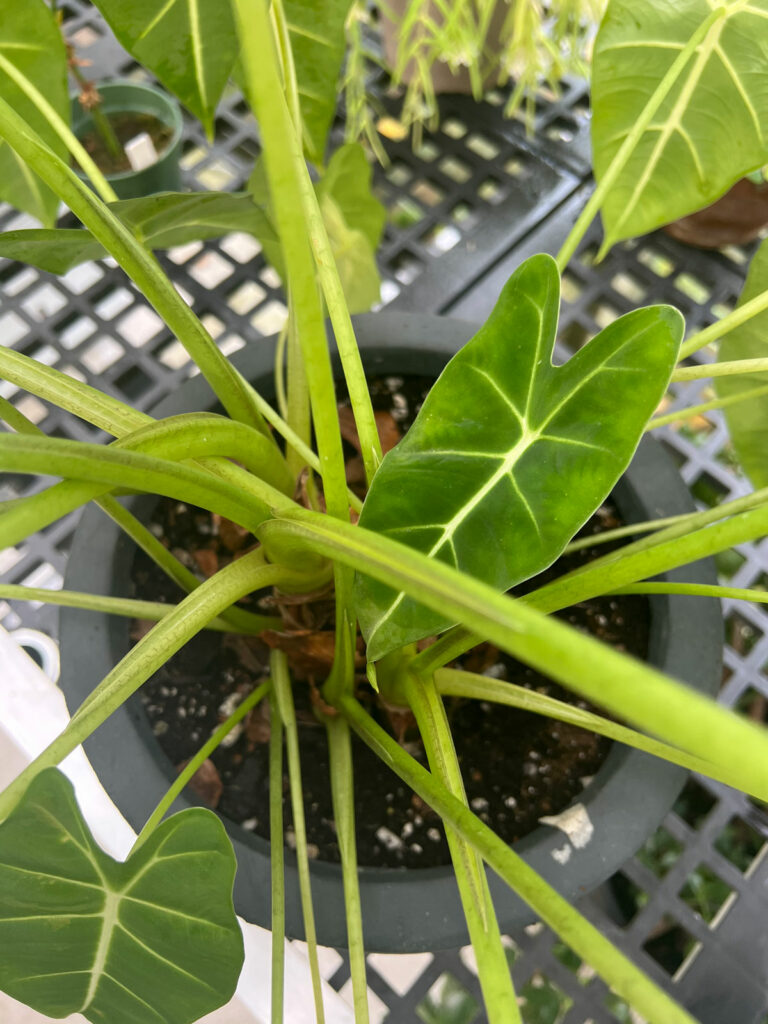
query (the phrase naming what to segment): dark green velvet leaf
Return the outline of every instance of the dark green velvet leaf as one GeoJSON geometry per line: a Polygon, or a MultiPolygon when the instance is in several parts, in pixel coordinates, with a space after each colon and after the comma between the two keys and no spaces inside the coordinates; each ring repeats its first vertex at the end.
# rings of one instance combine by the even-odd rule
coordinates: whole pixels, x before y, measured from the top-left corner
{"type": "MultiPolygon", "coordinates": [[[[268,218],[247,193],[164,193],[142,198],[125,200],[110,204],[110,208],[149,249],[164,249],[194,241],[218,237],[233,231],[249,232],[261,240],[276,239],[268,218]]],[[[106,256],[105,248],[85,229],[27,229],[0,234],[0,256],[25,262],[55,274],[62,274],[84,261],[106,256]]]]}
{"type": "MultiPolygon", "coordinates": [[[[729,406],[724,410],[732,441],[740,462],[755,486],[759,488],[768,486],[768,395],[764,394],[729,406]]],[[[719,344],[719,361],[768,358],[768,312],[764,311],[724,337],[719,344]]],[[[768,289],[768,241],[764,241],[753,258],[739,304],[743,304],[768,289]]],[[[728,397],[768,385],[768,372],[717,377],[713,380],[718,397],[728,397]]]]}
{"type": "Polygon", "coordinates": [[[116,862],[96,845],[78,809],[71,783],[53,767],[39,774],[0,829],[0,989],[43,1014],[59,1018],[78,1011],[95,1024],[188,1024],[227,1002],[234,992],[243,961],[243,939],[232,907],[232,889],[236,865],[233,849],[217,816],[205,809],[188,809],[167,819],[125,863],[116,862]]]}
{"type": "MultiPolygon", "coordinates": [[[[603,501],[629,463],[647,421],[663,395],[676,359],[683,329],[682,316],[668,305],[639,309],[612,323],[560,368],[551,364],[559,307],[559,276],[553,258],[540,254],[529,259],[512,275],[486,325],[450,362],[431,391],[407,436],[383,459],[364,505],[359,524],[459,568],[504,591],[555,561],[573,535],[603,501]]],[[[452,625],[451,621],[368,577],[357,576],[357,609],[371,660],[452,625]]]]}

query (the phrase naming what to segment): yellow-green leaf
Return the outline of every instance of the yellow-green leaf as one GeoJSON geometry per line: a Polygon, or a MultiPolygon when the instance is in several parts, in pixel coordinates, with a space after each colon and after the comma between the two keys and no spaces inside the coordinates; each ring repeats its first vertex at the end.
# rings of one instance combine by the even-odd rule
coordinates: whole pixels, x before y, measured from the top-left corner
{"type": "MultiPolygon", "coordinates": [[[[43,108],[48,104],[67,125],[69,121],[69,102],[66,78],[67,71],[66,54],[60,30],[50,9],[42,0],[25,0],[19,3],[4,3],[0,20],[0,96],[13,107],[57,155],[66,160],[66,148],[50,125],[43,108]]],[[[60,201],[26,165],[6,141],[0,139],[0,198],[31,214],[47,225],[53,225],[60,201]]]]}
{"type": "MultiPolygon", "coordinates": [[[[730,405],[724,410],[730,433],[738,458],[756,488],[768,487],[768,395],[763,394],[730,405]]],[[[719,361],[768,358],[768,311],[757,315],[725,336],[719,345],[719,361]]],[[[753,259],[738,305],[742,305],[768,289],[768,241],[764,241],[753,259]]],[[[718,397],[732,397],[768,384],[768,373],[721,376],[713,379],[718,397]]]]}
{"type": "Polygon", "coordinates": [[[708,30],[673,82],[669,92],[638,141],[603,206],[606,245],[644,233],[711,204],[742,176],[768,162],[768,0],[732,0],[722,4],[723,16],[712,15],[717,5],[705,0],[611,0],[596,39],[592,73],[592,138],[595,175],[599,183],[661,82],[689,40],[708,18],[713,18],[708,30]]]}

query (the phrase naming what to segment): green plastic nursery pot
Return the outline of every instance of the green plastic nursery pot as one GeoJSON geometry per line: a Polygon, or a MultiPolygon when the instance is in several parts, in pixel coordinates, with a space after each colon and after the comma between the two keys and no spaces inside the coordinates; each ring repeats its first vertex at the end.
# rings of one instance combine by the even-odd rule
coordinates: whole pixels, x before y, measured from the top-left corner
{"type": "MultiPolygon", "coordinates": [[[[590,840],[577,849],[557,827],[541,826],[515,845],[516,851],[567,898],[574,900],[603,883],[642,845],[672,805],[686,778],[685,770],[615,743],[604,763],[578,799],[593,829],[590,840]]],[[[422,869],[361,868],[359,873],[366,945],[368,951],[393,952],[431,951],[463,945],[469,940],[452,867],[422,869]]],[[[138,695],[112,715],[85,743],[86,751],[108,793],[135,829],[139,831],[176,774],[152,733],[138,695]]],[[[649,662],[700,691],[715,694],[721,675],[722,618],[719,602],[709,599],[665,595],[651,598],[649,662]]],[[[475,332],[472,324],[426,315],[385,312],[354,317],[364,365],[369,375],[438,375],[447,361],[475,332]]],[[[128,620],[78,610],[61,609],[61,684],[71,711],[77,707],[130,647],[128,620]]],[[[96,508],[85,512],[74,539],[65,580],[67,589],[125,596],[130,593],[129,572],[135,549],[119,529],[96,508]]],[[[646,437],[613,495],[625,520],[632,522],[693,511],[693,502],[671,459],[658,443],[646,437]]],[[[224,819],[239,862],[234,894],[237,911],[248,921],[270,926],[270,842],[224,819]]],[[[310,866],[319,942],[331,946],[346,945],[340,866],[313,861],[310,866]]],[[[272,397],[274,339],[251,346],[235,355],[233,364],[268,398],[272,397]]],[[[157,417],[215,408],[216,403],[206,382],[198,375],[153,409],[157,417]]],[[[531,911],[491,872],[489,880],[502,931],[511,933],[532,921],[531,911]]],[[[288,936],[304,937],[295,855],[286,849],[286,922],[288,936]]],[[[665,575],[664,579],[715,583],[714,565],[708,560],[665,575]]],[[[128,502],[138,514],[148,517],[156,500],[144,497],[128,502]]],[[[192,794],[184,794],[174,806],[178,810],[198,802],[192,794]]]]}
{"type": "MultiPolygon", "coordinates": [[[[117,81],[97,86],[102,100],[102,108],[107,116],[123,113],[146,114],[156,118],[172,131],[172,137],[156,162],[143,170],[107,174],[106,178],[120,199],[136,198],[164,191],[179,191],[181,187],[181,175],[179,162],[181,154],[183,121],[179,106],[175,100],[158,88],[129,81],[117,81]]],[[[75,135],[80,139],[94,127],[92,115],[83,108],[75,96],[72,101],[72,128],[75,135]]],[[[86,176],[78,172],[82,180],[87,180],[86,176]]]]}

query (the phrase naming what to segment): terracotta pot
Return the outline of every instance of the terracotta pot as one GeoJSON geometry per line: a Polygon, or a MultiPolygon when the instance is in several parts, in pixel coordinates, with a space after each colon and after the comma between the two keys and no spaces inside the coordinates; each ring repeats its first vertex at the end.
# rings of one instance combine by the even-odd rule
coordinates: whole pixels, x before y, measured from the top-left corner
{"type": "Polygon", "coordinates": [[[713,204],[697,212],[665,226],[663,230],[672,237],[686,244],[706,249],[713,249],[728,245],[744,245],[756,239],[764,228],[768,227],[768,183],[758,184],[744,177],[713,204]]]}

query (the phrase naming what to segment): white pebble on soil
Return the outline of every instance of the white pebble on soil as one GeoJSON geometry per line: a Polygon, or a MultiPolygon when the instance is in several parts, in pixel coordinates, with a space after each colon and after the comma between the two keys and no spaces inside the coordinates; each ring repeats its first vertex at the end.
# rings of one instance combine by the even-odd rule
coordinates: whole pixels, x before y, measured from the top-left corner
{"type": "Polygon", "coordinates": [[[386,827],[382,826],[377,829],[375,834],[378,841],[388,850],[398,850],[402,849],[404,845],[401,839],[394,833],[386,827]]]}
{"type": "MultiPolygon", "coordinates": [[[[234,692],[226,697],[219,706],[218,712],[220,719],[225,720],[232,715],[242,700],[243,695],[237,692],[234,692]]],[[[221,742],[221,746],[227,748],[233,746],[243,733],[245,726],[245,722],[241,721],[227,734],[221,742]]]]}

